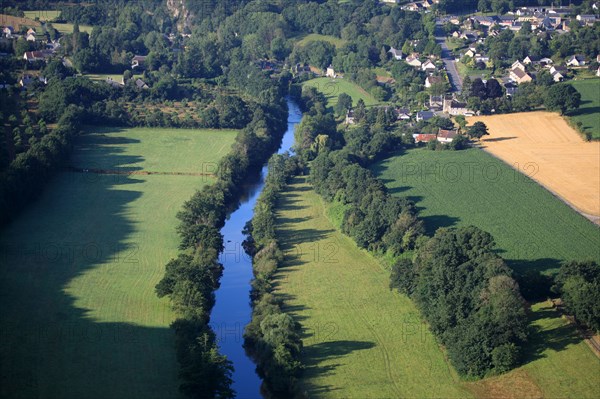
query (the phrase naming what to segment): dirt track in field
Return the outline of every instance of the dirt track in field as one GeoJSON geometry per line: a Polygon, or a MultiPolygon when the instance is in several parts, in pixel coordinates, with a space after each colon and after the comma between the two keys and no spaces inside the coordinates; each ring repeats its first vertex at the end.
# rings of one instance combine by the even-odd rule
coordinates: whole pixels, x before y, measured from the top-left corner
{"type": "Polygon", "coordinates": [[[600,222],[600,141],[586,142],[559,114],[547,112],[531,112],[468,118],[469,125],[482,120],[488,127],[490,135],[483,138],[481,147],[535,180],[565,202],[596,223],[600,222]]]}

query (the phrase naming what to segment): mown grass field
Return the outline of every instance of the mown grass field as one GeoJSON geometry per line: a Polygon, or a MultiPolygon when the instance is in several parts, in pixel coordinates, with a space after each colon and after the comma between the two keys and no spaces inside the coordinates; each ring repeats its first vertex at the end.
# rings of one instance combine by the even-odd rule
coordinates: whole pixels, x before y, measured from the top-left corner
{"type": "Polygon", "coordinates": [[[287,309],[305,328],[303,360],[307,368],[301,382],[309,397],[330,398],[433,397],[476,397],[485,398],[570,397],[593,398],[600,380],[600,362],[565,321],[546,303],[534,304],[531,316],[531,336],[524,366],[502,376],[475,381],[464,381],[457,376],[425,324],[420,321],[419,313],[408,298],[388,289],[389,274],[371,255],[357,248],[353,241],[336,230],[325,214],[331,213],[303,177],[298,177],[284,193],[278,208],[278,236],[286,255],[285,263],[276,276],[277,294],[285,300],[287,309]]]}
{"type": "Polygon", "coordinates": [[[580,92],[582,102],[580,107],[577,111],[569,113],[569,118],[577,122],[582,122],[584,131],[591,133],[594,139],[600,139],[600,78],[574,80],[570,83],[580,92]]]}
{"type": "MultiPolygon", "coordinates": [[[[41,21],[50,22],[54,28],[63,34],[73,33],[73,24],[69,23],[57,23],[51,22],[60,16],[60,10],[35,10],[33,11],[25,11],[25,17],[34,20],[37,18],[41,21]]],[[[81,32],[91,33],[93,29],[93,26],[85,25],[80,25],[79,28],[81,32]]]]}
{"type": "MultiPolygon", "coordinates": [[[[0,396],[15,398],[47,397],[66,398],[160,398],[179,397],[173,332],[168,326],[174,317],[167,300],[156,298],[154,287],[163,275],[165,263],[177,253],[176,213],[197,188],[212,181],[210,177],[182,175],[106,175],[91,173],[61,172],[49,185],[43,196],[0,234],[0,330],[2,334],[0,341],[0,396]]],[[[187,172],[206,163],[214,163],[229,150],[236,134],[196,130],[142,129],[105,129],[83,136],[77,146],[71,164],[79,168],[95,168],[100,164],[107,169],[153,168],[171,172],[187,172]]]]}
{"type": "Polygon", "coordinates": [[[328,219],[321,199],[311,188],[304,177],[296,177],[294,182],[283,194],[277,213],[278,237],[286,254],[284,265],[276,275],[277,291],[286,301],[286,307],[305,328],[303,360],[306,367],[302,383],[309,397],[344,398],[423,397],[465,397],[470,395],[458,384],[458,379],[444,358],[432,335],[420,321],[417,310],[409,299],[388,289],[389,273],[369,254],[358,249],[351,239],[338,232],[328,219]]]}
{"type": "Polygon", "coordinates": [[[341,93],[345,93],[351,96],[353,101],[353,105],[355,106],[359,99],[363,99],[366,106],[370,106],[377,105],[381,103],[369,93],[356,84],[342,78],[334,79],[326,77],[317,78],[309,80],[303,83],[303,86],[315,87],[316,88],[325,95],[327,102],[327,107],[333,108],[337,102],[338,97],[341,93]]]}
{"type": "Polygon", "coordinates": [[[337,48],[344,46],[346,43],[346,41],[340,38],[334,36],[328,35],[324,35],[312,33],[301,37],[302,38],[295,43],[296,46],[304,46],[313,41],[324,41],[332,44],[337,48]]]}
{"type": "Polygon", "coordinates": [[[60,16],[60,10],[33,10],[31,11],[24,11],[25,17],[34,20],[37,18],[41,21],[50,21],[50,22],[54,20],[60,16]]]}
{"type": "Polygon", "coordinates": [[[171,172],[203,174],[210,174],[215,172],[217,163],[221,156],[229,152],[230,147],[237,133],[235,130],[189,129],[163,128],[134,128],[120,129],[109,128],[94,128],[94,134],[88,135],[80,144],[80,150],[73,155],[73,164],[85,164],[94,169],[115,169],[123,171],[143,171],[167,173],[171,172]],[[120,162],[115,162],[110,157],[106,157],[106,151],[118,152],[120,156],[120,162]],[[126,134],[115,133],[115,130],[126,134]]]}
{"type": "Polygon", "coordinates": [[[424,149],[412,149],[404,154],[387,159],[375,165],[372,169],[378,177],[382,179],[392,194],[409,197],[414,200],[430,234],[440,227],[474,225],[493,234],[499,253],[517,271],[534,268],[543,272],[555,272],[562,261],[573,259],[593,259],[600,262],[600,229],[533,181],[501,161],[478,149],[471,149],[460,151],[431,151],[424,149]]]}

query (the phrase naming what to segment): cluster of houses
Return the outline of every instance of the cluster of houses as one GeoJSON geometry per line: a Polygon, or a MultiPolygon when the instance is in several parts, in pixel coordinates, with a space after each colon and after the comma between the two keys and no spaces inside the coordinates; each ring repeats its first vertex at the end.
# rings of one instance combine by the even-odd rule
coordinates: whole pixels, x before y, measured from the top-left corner
{"type": "Polygon", "coordinates": [[[26,40],[33,43],[40,42],[44,43],[47,42],[47,38],[45,34],[38,34],[35,28],[29,28],[25,34],[18,34],[12,26],[5,26],[2,30],[3,36],[8,39],[17,39],[22,37],[26,40]]]}
{"type": "Polygon", "coordinates": [[[455,130],[446,130],[440,128],[437,134],[412,134],[416,144],[417,143],[427,143],[432,141],[436,141],[444,144],[448,144],[452,142],[454,138],[458,136],[458,132],[455,130]]]}

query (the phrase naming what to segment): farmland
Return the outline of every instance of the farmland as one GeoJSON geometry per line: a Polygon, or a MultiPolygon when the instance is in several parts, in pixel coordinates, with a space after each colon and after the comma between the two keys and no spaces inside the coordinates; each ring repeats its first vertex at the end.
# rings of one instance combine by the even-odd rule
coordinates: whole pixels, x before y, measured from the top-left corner
{"type": "MultiPolygon", "coordinates": [[[[73,23],[58,23],[52,22],[60,16],[60,11],[56,10],[36,10],[34,11],[25,11],[25,16],[27,19],[34,20],[37,18],[41,21],[50,22],[54,28],[63,34],[73,33],[73,23]]],[[[92,33],[93,27],[88,25],[79,25],[80,32],[92,33]]]]}
{"type": "Polygon", "coordinates": [[[478,149],[471,149],[460,151],[430,151],[422,149],[412,149],[402,155],[387,159],[374,166],[373,170],[384,182],[392,194],[410,197],[415,201],[430,234],[440,227],[474,225],[493,234],[501,256],[508,260],[510,266],[519,271],[532,268],[542,271],[555,271],[561,261],[572,259],[591,259],[600,260],[600,233],[599,229],[537,184],[501,161],[478,149]]]}
{"type": "Polygon", "coordinates": [[[504,375],[472,382],[458,378],[425,324],[421,323],[418,312],[409,299],[388,289],[389,274],[371,255],[357,248],[351,239],[338,232],[325,215],[328,208],[302,177],[298,177],[284,193],[278,209],[278,236],[287,257],[277,276],[277,292],[285,301],[287,310],[302,324],[305,331],[303,360],[306,366],[301,385],[311,397],[343,398],[388,397],[593,397],[600,378],[600,363],[572,329],[547,303],[534,304],[531,319],[531,340],[523,366],[504,375]]]}
{"type": "Polygon", "coordinates": [[[569,113],[569,118],[577,122],[581,122],[584,130],[590,133],[594,139],[599,140],[600,136],[600,79],[596,78],[571,81],[571,84],[580,92],[582,102],[580,108],[576,111],[569,113]]]}
{"type": "Polygon", "coordinates": [[[334,79],[325,77],[308,80],[303,84],[304,86],[315,87],[324,94],[327,100],[327,107],[333,107],[337,102],[337,98],[341,93],[345,93],[351,96],[355,106],[360,98],[364,101],[366,106],[371,106],[379,104],[381,103],[359,86],[349,81],[342,79],[334,79]]]}
{"type": "Polygon", "coordinates": [[[388,289],[389,273],[369,254],[358,249],[351,239],[337,232],[325,215],[325,208],[320,198],[310,187],[305,178],[299,176],[285,192],[277,214],[279,239],[287,255],[283,267],[275,278],[278,283],[277,293],[286,299],[287,310],[306,328],[304,358],[306,368],[302,382],[310,397],[358,398],[379,397],[464,397],[468,394],[456,384],[457,378],[439,350],[432,335],[420,321],[417,311],[410,300],[388,289]]]}
{"type": "Polygon", "coordinates": [[[482,121],[489,127],[490,135],[485,137],[483,143],[484,148],[510,165],[518,165],[521,169],[526,168],[534,172],[532,178],[584,213],[596,218],[600,217],[600,142],[585,142],[557,113],[541,112],[524,113],[470,118],[468,122],[482,121]]]}
{"type": "MultiPolygon", "coordinates": [[[[162,398],[178,396],[177,367],[170,324],[174,317],[166,300],[158,300],[153,288],[163,275],[165,263],[177,253],[176,213],[196,189],[212,180],[206,176],[177,175],[107,174],[61,172],[52,182],[40,199],[1,234],[0,289],[2,295],[0,397],[151,397],[162,398]]],[[[70,164],[75,168],[136,171],[192,172],[213,164],[229,150],[236,132],[163,129],[100,129],[81,137],[70,164]]]]}

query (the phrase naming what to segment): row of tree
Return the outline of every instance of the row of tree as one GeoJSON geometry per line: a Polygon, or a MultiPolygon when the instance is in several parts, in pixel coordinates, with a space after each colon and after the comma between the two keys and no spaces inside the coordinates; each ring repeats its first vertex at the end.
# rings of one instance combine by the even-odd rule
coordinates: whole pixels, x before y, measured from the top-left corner
{"type": "Polygon", "coordinates": [[[273,277],[284,257],[277,240],[275,229],[275,207],[282,191],[298,170],[297,158],[286,155],[274,155],[269,162],[269,172],[262,192],[255,205],[253,218],[244,231],[249,235],[244,247],[253,255],[253,276],[251,297],[253,309],[252,320],[246,327],[244,335],[246,349],[257,364],[257,369],[264,382],[263,388],[273,397],[293,397],[299,394],[297,380],[303,369],[300,358],[302,348],[301,327],[293,318],[282,309],[282,301],[273,294],[273,277]]]}
{"type": "MultiPolygon", "coordinates": [[[[231,386],[232,364],[219,353],[214,334],[208,325],[211,311],[214,304],[214,291],[218,288],[222,267],[218,262],[219,253],[223,250],[223,238],[219,230],[224,224],[227,212],[236,202],[246,176],[262,164],[277,146],[285,129],[287,115],[284,102],[278,102],[261,104],[256,108],[251,121],[239,132],[231,152],[218,163],[217,182],[198,191],[187,201],[177,216],[180,221],[177,231],[180,237],[180,254],[166,265],[164,276],[155,288],[159,297],[168,296],[178,318],[173,324],[177,339],[177,354],[180,365],[181,391],[191,397],[217,397],[226,398],[235,396],[231,386]]],[[[265,77],[272,86],[278,84],[265,77]]]]}

